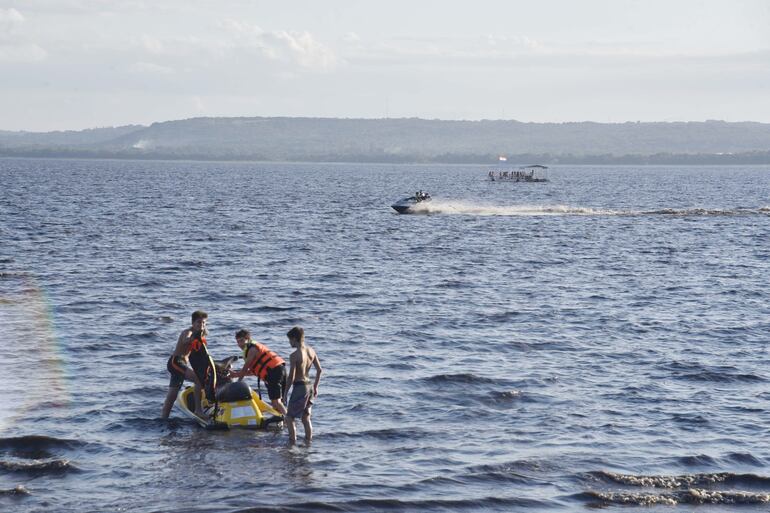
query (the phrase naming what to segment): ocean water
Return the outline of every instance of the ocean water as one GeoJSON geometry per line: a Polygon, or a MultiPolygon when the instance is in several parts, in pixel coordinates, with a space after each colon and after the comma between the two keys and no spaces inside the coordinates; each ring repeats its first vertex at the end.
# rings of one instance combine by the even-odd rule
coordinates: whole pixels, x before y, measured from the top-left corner
{"type": "Polygon", "coordinates": [[[4,352],[0,364],[0,511],[256,512],[379,511],[621,511],[766,511],[770,502],[770,286],[770,167],[554,167],[545,184],[487,182],[485,166],[220,163],[51,160],[0,160],[0,319],[4,352]],[[207,432],[174,412],[168,421],[159,419],[168,381],[165,363],[193,309],[209,311],[209,348],[217,359],[238,353],[232,333],[242,326],[285,357],[291,352],[284,333],[296,323],[303,326],[325,369],[314,411],[315,440],[288,448],[286,432],[207,432]],[[434,196],[421,215],[397,215],[388,205],[420,188],[434,196]]]}

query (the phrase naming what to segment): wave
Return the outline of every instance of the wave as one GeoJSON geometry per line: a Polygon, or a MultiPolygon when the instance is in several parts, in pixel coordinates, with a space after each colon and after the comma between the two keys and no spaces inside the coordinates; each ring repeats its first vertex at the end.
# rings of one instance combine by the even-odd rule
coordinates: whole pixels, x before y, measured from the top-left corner
{"type": "Polygon", "coordinates": [[[490,396],[492,401],[497,402],[508,402],[517,401],[521,399],[523,395],[521,391],[515,390],[509,390],[505,391],[498,391],[490,392],[490,396]]]}
{"type": "Polygon", "coordinates": [[[290,311],[294,309],[294,307],[288,306],[263,305],[262,305],[258,305],[260,306],[255,306],[251,308],[252,312],[262,313],[263,312],[279,312],[290,311]]]}
{"type": "MultiPolygon", "coordinates": [[[[688,455],[675,458],[675,461],[679,464],[685,467],[693,467],[698,468],[718,466],[717,460],[713,457],[703,454],[697,455],[688,455]]],[[[686,421],[681,417],[677,418],[676,415],[673,419],[681,423],[686,421]]]]}
{"type": "Polygon", "coordinates": [[[31,495],[30,491],[22,485],[18,485],[11,489],[0,489],[0,496],[9,495],[31,495]]]}
{"type": "Polygon", "coordinates": [[[726,383],[757,383],[766,382],[765,377],[750,373],[740,373],[736,367],[728,365],[710,366],[695,362],[685,362],[674,361],[661,365],[661,368],[671,372],[674,378],[688,381],[726,383]]]}
{"type": "Polygon", "coordinates": [[[504,475],[525,476],[531,479],[536,479],[531,475],[541,475],[559,472],[561,468],[558,463],[546,460],[530,459],[532,460],[518,460],[501,463],[476,465],[465,468],[465,472],[474,475],[482,475],[486,474],[493,475],[504,475]]]}
{"type": "Polygon", "coordinates": [[[719,485],[735,486],[740,485],[762,488],[770,488],[770,477],[761,476],[753,474],[737,474],[728,472],[691,474],[670,476],[664,475],[641,475],[621,474],[603,471],[589,473],[593,478],[609,483],[648,488],[665,488],[670,489],[700,487],[719,485]]]}
{"type": "Polygon", "coordinates": [[[0,470],[10,472],[21,473],[38,476],[38,475],[59,474],[74,471],[76,472],[80,470],[67,460],[53,459],[54,460],[40,461],[36,460],[30,461],[16,461],[0,460],[0,470]]]}
{"type": "Polygon", "coordinates": [[[122,431],[158,431],[170,427],[174,427],[176,420],[184,420],[182,419],[170,419],[139,417],[128,417],[110,423],[106,425],[105,430],[109,432],[122,431]]]}
{"type": "Polygon", "coordinates": [[[426,382],[433,384],[459,384],[482,383],[492,383],[495,381],[486,377],[479,376],[469,373],[460,373],[456,374],[442,374],[436,375],[426,378],[424,378],[426,382]]]}
{"type": "Polygon", "coordinates": [[[745,453],[730,453],[725,456],[726,459],[736,462],[749,465],[756,466],[764,466],[764,463],[758,458],[751,454],[745,453]]]}
{"type": "Polygon", "coordinates": [[[10,451],[24,453],[46,452],[50,449],[72,449],[84,446],[85,442],[69,439],[64,439],[40,435],[27,435],[27,436],[4,438],[0,438],[0,451],[10,451]]]}
{"type": "Polygon", "coordinates": [[[668,505],[672,506],[680,504],[701,505],[705,504],[740,505],[750,505],[765,504],[770,502],[770,494],[735,491],[726,491],[710,490],[691,488],[693,489],[662,493],[636,493],[614,492],[602,492],[590,491],[579,494],[576,498],[584,500],[592,505],[603,506],[612,504],[645,506],[660,505],[668,505]]]}
{"type": "Polygon", "coordinates": [[[486,397],[481,398],[480,401],[487,406],[499,410],[503,410],[511,408],[522,403],[538,403],[546,401],[543,396],[537,394],[525,393],[519,390],[506,390],[504,391],[493,391],[488,393],[486,397]]]}
{"type": "Polygon", "coordinates": [[[418,511],[477,511],[485,509],[507,511],[516,508],[531,508],[537,510],[551,509],[553,505],[535,499],[488,497],[466,499],[434,499],[412,500],[386,499],[363,499],[341,502],[322,502],[318,501],[302,503],[289,504],[278,506],[266,504],[236,511],[233,513],[286,513],[338,511],[403,511],[407,512],[418,511]]]}
{"type": "Polygon", "coordinates": [[[390,441],[403,440],[415,440],[424,437],[427,433],[424,431],[417,429],[388,428],[378,429],[355,432],[330,432],[325,434],[325,437],[330,439],[345,438],[361,438],[390,441]]]}

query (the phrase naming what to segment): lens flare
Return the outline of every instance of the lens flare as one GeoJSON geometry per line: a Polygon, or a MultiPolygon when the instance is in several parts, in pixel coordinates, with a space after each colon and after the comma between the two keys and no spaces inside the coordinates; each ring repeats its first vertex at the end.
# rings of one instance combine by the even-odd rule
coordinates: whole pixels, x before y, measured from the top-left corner
{"type": "Polygon", "coordinates": [[[68,406],[70,398],[66,383],[65,361],[54,328],[50,304],[44,292],[32,276],[20,273],[0,273],[0,324],[3,328],[4,358],[0,359],[0,386],[3,391],[0,395],[0,407],[3,414],[0,418],[0,432],[22,422],[32,412],[39,414],[45,410],[68,406]]]}

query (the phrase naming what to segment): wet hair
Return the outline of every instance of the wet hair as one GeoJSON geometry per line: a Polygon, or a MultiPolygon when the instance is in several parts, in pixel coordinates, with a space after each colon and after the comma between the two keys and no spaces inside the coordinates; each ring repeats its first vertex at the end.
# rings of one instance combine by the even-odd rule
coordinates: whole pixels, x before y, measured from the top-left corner
{"type": "Polygon", "coordinates": [[[290,340],[299,341],[300,343],[304,343],[304,328],[297,326],[295,326],[287,332],[287,336],[290,340]]]}
{"type": "Polygon", "coordinates": [[[235,334],[236,339],[247,338],[245,339],[250,339],[251,337],[251,333],[246,329],[239,329],[235,334]]]}
{"type": "Polygon", "coordinates": [[[191,317],[192,319],[192,323],[195,323],[197,320],[202,319],[206,319],[208,318],[208,314],[204,311],[200,310],[195,310],[197,311],[193,312],[191,317]]]}

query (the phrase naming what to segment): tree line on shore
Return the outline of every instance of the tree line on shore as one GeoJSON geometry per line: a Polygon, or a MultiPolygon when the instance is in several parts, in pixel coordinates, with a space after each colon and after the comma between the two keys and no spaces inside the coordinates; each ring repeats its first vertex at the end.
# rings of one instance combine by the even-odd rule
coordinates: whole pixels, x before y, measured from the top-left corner
{"type": "Polygon", "coordinates": [[[0,156],[12,157],[154,159],[302,162],[345,162],[495,164],[499,155],[507,155],[509,163],[571,164],[575,165],[770,164],[770,124],[749,122],[731,123],[718,121],[662,123],[526,123],[515,121],[456,121],[409,119],[258,118],[203,118],[155,123],[149,126],[129,126],[40,133],[0,131],[0,156]]]}

